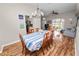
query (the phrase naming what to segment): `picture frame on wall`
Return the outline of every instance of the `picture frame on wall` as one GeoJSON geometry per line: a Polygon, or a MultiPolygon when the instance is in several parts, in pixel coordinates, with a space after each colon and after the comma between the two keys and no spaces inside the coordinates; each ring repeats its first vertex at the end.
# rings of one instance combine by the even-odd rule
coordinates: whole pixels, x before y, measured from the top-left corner
{"type": "Polygon", "coordinates": [[[20,29],[24,29],[24,24],[22,22],[20,25],[20,29]]]}
{"type": "Polygon", "coordinates": [[[19,19],[22,20],[24,19],[23,15],[18,15],[19,19]]]}

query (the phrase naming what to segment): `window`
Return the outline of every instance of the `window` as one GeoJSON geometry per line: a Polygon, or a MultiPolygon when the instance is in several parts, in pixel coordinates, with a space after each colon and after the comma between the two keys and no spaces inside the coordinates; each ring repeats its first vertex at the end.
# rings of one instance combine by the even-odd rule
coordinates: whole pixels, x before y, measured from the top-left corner
{"type": "Polygon", "coordinates": [[[64,25],[64,19],[59,18],[57,19],[53,19],[52,21],[52,25],[56,28],[58,29],[56,30],[60,30],[63,29],[64,25]]]}

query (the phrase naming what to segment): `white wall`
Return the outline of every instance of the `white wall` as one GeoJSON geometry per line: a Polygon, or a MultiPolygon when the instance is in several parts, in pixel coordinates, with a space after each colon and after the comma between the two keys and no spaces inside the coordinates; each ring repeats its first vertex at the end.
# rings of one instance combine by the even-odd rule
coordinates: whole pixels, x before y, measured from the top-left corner
{"type": "Polygon", "coordinates": [[[76,39],[75,37],[76,41],[75,39],[76,45],[76,55],[78,55],[79,57],[79,18],[78,20],[77,28],[76,35],[76,39]]]}
{"type": "Polygon", "coordinates": [[[76,12],[79,16],[79,3],[78,2],[76,8],[76,12]]]}
{"type": "MultiPolygon", "coordinates": [[[[18,15],[21,14],[26,15],[30,15],[31,13],[32,11],[33,13],[33,8],[25,5],[26,4],[0,4],[0,46],[11,43],[12,42],[19,40],[18,36],[19,30],[19,22],[18,15]]],[[[24,31],[20,30],[24,33],[22,34],[26,33],[24,32],[25,28],[22,30],[24,31]]],[[[25,21],[24,19],[23,21],[25,21]]]]}
{"type": "MultiPolygon", "coordinates": [[[[79,56],[79,18],[78,20],[78,24],[76,34],[75,41],[76,43],[75,44],[76,50],[75,51],[77,56],[79,56]]],[[[79,15],[79,3],[78,2],[76,9],[77,7],[76,11],[78,17],[79,15]]]]}

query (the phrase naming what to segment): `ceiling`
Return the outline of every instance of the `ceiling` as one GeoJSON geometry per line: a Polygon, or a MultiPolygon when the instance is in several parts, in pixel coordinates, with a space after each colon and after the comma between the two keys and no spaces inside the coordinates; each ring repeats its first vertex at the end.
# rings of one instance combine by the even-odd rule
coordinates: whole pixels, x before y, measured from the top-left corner
{"type": "Polygon", "coordinates": [[[34,8],[35,8],[39,7],[46,15],[52,12],[53,10],[59,13],[64,13],[74,11],[76,11],[77,5],[76,3],[29,3],[25,4],[28,5],[34,8]]]}

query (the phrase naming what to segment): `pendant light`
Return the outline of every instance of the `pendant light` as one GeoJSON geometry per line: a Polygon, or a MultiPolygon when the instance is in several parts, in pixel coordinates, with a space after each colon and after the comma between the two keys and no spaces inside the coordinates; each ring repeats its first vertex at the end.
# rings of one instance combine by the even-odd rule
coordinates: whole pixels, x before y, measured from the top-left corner
{"type": "MultiPolygon", "coordinates": [[[[37,9],[32,13],[32,15],[30,16],[35,17],[38,16],[38,17],[44,16],[44,14],[42,11],[39,7],[37,7],[37,9]]],[[[37,5],[38,6],[38,5],[37,5]]]]}

